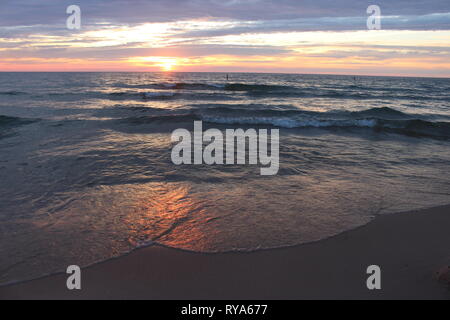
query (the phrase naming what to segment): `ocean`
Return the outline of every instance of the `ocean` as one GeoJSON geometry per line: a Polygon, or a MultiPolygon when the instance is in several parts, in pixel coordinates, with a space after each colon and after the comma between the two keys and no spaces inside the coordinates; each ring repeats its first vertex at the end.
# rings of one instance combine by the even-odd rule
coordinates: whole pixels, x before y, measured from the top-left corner
{"type": "Polygon", "coordinates": [[[224,73],[0,73],[0,285],[63,271],[70,265],[85,266],[125,254],[138,247],[156,245],[204,253],[239,251],[244,252],[290,246],[321,240],[366,224],[378,215],[450,204],[450,79],[319,75],[255,74],[229,74],[228,82],[224,73]],[[174,165],[171,160],[172,131],[181,127],[192,130],[194,121],[201,120],[206,128],[280,129],[280,166],[277,176],[261,176],[257,165],[174,165]]]}

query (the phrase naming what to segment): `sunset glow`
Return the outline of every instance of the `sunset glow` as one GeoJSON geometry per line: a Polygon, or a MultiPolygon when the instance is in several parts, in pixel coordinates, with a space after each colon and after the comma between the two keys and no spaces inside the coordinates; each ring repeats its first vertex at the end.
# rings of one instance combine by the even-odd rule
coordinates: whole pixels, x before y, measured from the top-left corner
{"type": "Polygon", "coordinates": [[[179,63],[179,59],[171,57],[137,57],[135,58],[131,58],[128,62],[133,66],[137,67],[150,68],[157,67],[161,68],[162,71],[172,71],[179,63]]]}
{"type": "MultiPolygon", "coordinates": [[[[67,30],[64,25],[65,14],[53,18],[59,23],[12,23],[0,25],[0,71],[200,71],[309,73],[397,75],[450,76],[450,12],[431,13],[424,7],[423,13],[414,15],[388,14],[383,17],[383,30],[367,30],[366,23],[367,16],[364,10],[359,15],[341,16],[327,16],[327,11],[315,13],[316,17],[300,17],[272,18],[269,13],[262,19],[235,17],[233,11],[225,16],[204,13],[176,19],[168,12],[166,17],[160,15],[155,23],[152,16],[141,17],[131,24],[135,16],[127,16],[120,19],[90,16],[84,19],[81,30],[67,30]]],[[[85,3],[83,7],[87,10],[91,4],[85,3]]],[[[121,9],[111,6],[112,11],[121,9]]]]}

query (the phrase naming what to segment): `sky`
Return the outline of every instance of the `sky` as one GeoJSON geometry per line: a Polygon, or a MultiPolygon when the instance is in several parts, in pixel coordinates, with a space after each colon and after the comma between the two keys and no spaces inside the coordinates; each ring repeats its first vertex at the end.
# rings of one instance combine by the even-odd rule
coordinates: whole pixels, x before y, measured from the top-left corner
{"type": "Polygon", "coordinates": [[[0,0],[0,71],[138,71],[191,72],[250,72],[339,74],[450,77],[450,0],[217,0],[0,0]],[[70,30],[65,23],[70,15],[65,12],[70,5],[78,5],[81,10],[81,30],[70,30]],[[378,5],[381,11],[381,30],[369,30],[367,24],[369,5],[378,5]]]}

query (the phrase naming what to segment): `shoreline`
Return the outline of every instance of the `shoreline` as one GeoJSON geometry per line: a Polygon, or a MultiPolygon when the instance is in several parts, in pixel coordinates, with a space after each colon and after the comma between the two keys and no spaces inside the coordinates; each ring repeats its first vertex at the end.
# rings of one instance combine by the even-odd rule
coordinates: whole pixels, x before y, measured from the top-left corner
{"type": "Polygon", "coordinates": [[[69,291],[66,287],[67,274],[61,273],[23,282],[8,284],[0,287],[0,299],[229,299],[233,300],[250,299],[417,299],[450,299],[450,287],[437,281],[436,272],[450,264],[450,205],[428,209],[382,215],[365,225],[326,239],[290,247],[267,249],[249,252],[209,253],[198,253],[156,245],[136,249],[126,255],[100,262],[82,269],[82,291],[69,291]],[[367,267],[374,264],[381,266],[382,290],[372,292],[366,288],[367,267]]]}

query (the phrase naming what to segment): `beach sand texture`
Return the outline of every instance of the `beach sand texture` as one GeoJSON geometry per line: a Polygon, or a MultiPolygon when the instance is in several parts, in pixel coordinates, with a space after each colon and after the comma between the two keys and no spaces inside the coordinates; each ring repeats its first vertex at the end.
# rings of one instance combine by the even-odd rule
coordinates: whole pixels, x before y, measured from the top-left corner
{"type": "Polygon", "coordinates": [[[20,284],[0,288],[0,299],[317,299],[450,299],[450,291],[447,285],[436,278],[436,273],[450,265],[450,232],[450,205],[421,211],[380,216],[368,225],[319,242],[288,248],[261,251],[250,253],[209,254],[193,253],[156,246],[137,250],[126,256],[82,269],[82,291],[70,291],[66,289],[66,274],[60,274],[20,284]],[[369,291],[366,286],[366,268],[372,264],[380,265],[382,273],[382,290],[369,291]]]}

